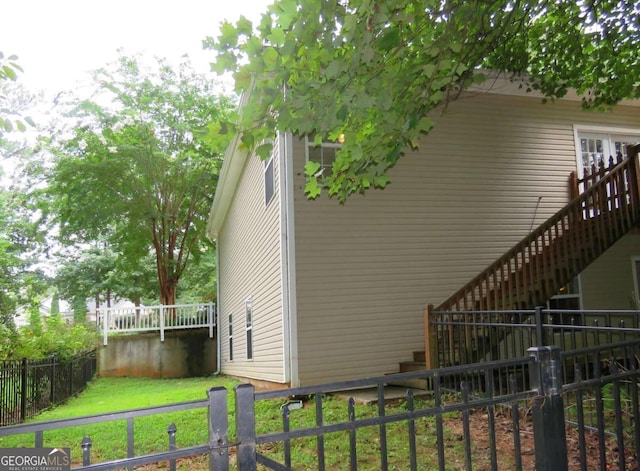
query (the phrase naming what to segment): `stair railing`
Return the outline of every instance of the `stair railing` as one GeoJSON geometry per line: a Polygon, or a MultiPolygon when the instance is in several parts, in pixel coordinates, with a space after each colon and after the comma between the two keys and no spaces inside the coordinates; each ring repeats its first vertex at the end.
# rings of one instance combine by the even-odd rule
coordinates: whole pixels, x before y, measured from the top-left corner
{"type": "MultiPolygon", "coordinates": [[[[632,227],[640,223],[640,190],[638,154],[640,145],[628,146],[628,158],[607,168],[599,168],[595,174],[579,180],[574,173],[570,181],[571,186],[579,184],[585,189],[565,206],[436,308],[435,311],[495,310],[532,308],[551,297],[632,227]]],[[[571,193],[577,193],[575,189],[571,193]]]]}

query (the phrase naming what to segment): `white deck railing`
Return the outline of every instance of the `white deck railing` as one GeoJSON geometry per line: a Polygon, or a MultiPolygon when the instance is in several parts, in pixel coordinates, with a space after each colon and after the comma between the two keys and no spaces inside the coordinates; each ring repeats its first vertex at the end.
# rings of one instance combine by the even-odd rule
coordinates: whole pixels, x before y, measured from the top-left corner
{"type": "Polygon", "coordinates": [[[160,331],[161,341],[164,341],[164,335],[167,330],[202,328],[209,328],[209,338],[213,338],[216,321],[215,303],[202,303],[197,304],[144,306],[125,308],[98,308],[97,313],[97,324],[103,335],[103,344],[107,345],[109,332],[115,332],[122,333],[160,331]]]}

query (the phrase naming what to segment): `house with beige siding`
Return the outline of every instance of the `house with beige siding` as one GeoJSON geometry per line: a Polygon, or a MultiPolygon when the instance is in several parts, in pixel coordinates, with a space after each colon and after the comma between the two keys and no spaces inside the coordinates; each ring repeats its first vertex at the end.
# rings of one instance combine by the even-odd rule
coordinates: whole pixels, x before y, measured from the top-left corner
{"type": "MultiPolygon", "coordinates": [[[[566,99],[544,104],[540,97],[524,94],[513,83],[496,81],[491,88],[466,93],[436,117],[436,125],[416,151],[409,151],[390,172],[391,183],[384,189],[350,197],[344,206],[325,196],[309,201],[304,194],[304,163],[311,158],[330,168],[338,144],[328,143],[315,147],[308,140],[287,134],[279,135],[271,157],[267,162],[240,151],[238,138],[227,151],[207,230],[217,244],[220,372],[272,387],[304,385],[376,376],[397,371],[399,362],[410,359],[413,351],[424,350],[423,310],[427,304],[444,306],[450,297],[572,201],[576,195],[568,177],[575,183],[591,165],[626,152],[626,145],[640,142],[640,108],[638,102],[626,102],[607,112],[583,110],[579,99],[566,99]]],[[[573,272],[556,267],[558,286],[546,285],[536,295],[518,298],[518,308],[542,300],[550,306],[589,309],[628,309],[640,296],[640,235],[635,218],[618,225],[623,228],[584,263],[573,263],[573,272]]],[[[469,293],[477,308],[497,308],[487,300],[492,289],[497,300],[517,297],[512,293],[503,294],[495,287],[469,293]]],[[[578,243],[575,239],[553,249],[559,257],[578,243]]],[[[595,209],[581,207],[581,217],[595,209]]],[[[525,269],[533,272],[531,259],[525,269]]]]}

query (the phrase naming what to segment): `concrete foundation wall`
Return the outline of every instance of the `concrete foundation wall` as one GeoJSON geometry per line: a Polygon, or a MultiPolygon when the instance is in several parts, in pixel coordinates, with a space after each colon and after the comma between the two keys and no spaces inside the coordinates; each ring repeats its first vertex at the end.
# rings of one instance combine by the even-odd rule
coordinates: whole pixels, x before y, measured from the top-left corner
{"type": "Polygon", "coordinates": [[[119,336],[109,336],[108,346],[102,346],[98,352],[98,374],[102,376],[121,377],[125,376],[138,377],[159,377],[172,378],[206,376],[216,371],[216,340],[208,337],[208,329],[165,332],[165,341],[161,342],[159,333],[149,333],[119,336]]]}

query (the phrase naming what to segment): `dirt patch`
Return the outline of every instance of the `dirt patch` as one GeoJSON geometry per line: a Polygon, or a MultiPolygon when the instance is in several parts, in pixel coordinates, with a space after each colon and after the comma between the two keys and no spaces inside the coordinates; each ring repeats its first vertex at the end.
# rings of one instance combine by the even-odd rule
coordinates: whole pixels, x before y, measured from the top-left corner
{"type": "MultiPolygon", "coordinates": [[[[474,471],[490,470],[490,437],[488,431],[488,417],[486,413],[475,412],[469,415],[469,429],[474,471]]],[[[498,463],[498,469],[515,469],[515,454],[514,425],[511,417],[498,413],[495,418],[495,441],[498,463]]],[[[616,440],[612,437],[606,439],[603,448],[606,465],[601,467],[601,451],[597,433],[588,431],[585,436],[585,447],[586,467],[588,471],[606,469],[618,469],[619,452],[616,440]]],[[[522,466],[523,471],[535,471],[535,450],[533,428],[529,416],[520,420],[519,431],[522,466]]],[[[581,465],[583,460],[580,450],[579,441],[579,435],[575,427],[567,426],[566,433],[569,471],[578,471],[582,469],[581,465]]],[[[457,417],[444,419],[444,426],[457,440],[465,441],[463,421],[457,417]]],[[[625,449],[625,471],[638,471],[638,459],[633,454],[634,449],[625,449]]],[[[632,440],[625,440],[625,443],[632,444],[632,440]]]]}

